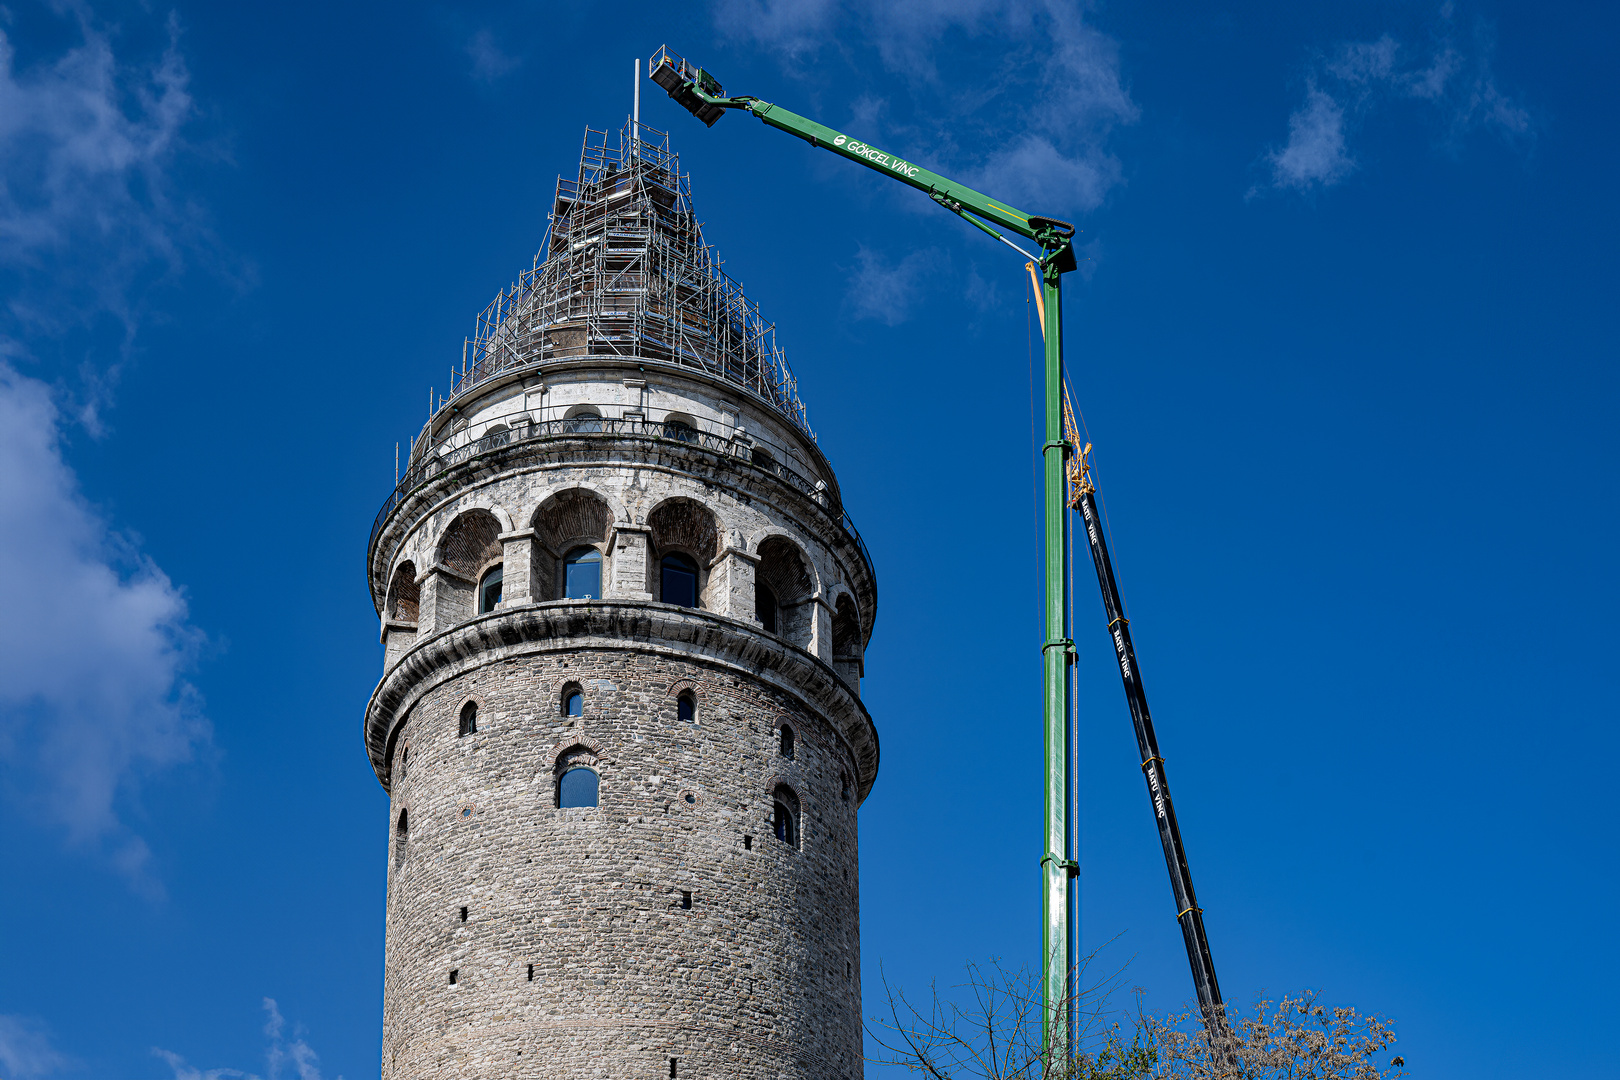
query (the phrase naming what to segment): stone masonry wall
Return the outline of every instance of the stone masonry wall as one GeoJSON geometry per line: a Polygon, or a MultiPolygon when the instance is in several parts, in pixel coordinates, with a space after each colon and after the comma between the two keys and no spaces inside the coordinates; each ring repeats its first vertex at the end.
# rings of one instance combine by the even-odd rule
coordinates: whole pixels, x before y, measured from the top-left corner
{"type": "Polygon", "coordinates": [[[584,650],[492,663],[435,688],[412,709],[398,744],[390,821],[408,812],[407,838],[390,833],[383,1076],[427,1080],[534,1076],[655,1080],[668,1076],[671,1057],[681,1078],[859,1078],[861,1071],[856,813],[849,751],[828,725],[775,690],[700,664],[626,651],[584,650]],[[577,744],[594,754],[601,779],[599,808],[559,810],[555,807],[556,758],[577,744]],[[803,810],[800,850],[776,840],[770,821],[776,784],[792,786],[803,810]],[[562,691],[570,683],[584,691],[583,720],[562,716],[562,691]],[[678,721],[675,695],[687,688],[697,696],[697,723],[678,721]],[[478,732],[459,736],[459,713],[468,699],[478,704],[478,732]],[[778,725],[785,720],[795,731],[795,759],[780,756],[778,725]]]}

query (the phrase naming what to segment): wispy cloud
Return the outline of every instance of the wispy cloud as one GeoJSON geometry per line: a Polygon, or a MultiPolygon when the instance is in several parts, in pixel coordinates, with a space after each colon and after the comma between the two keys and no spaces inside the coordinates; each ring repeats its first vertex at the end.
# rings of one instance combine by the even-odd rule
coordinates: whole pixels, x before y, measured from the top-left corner
{"type": "MultiPolygon", "coordinates": [[[[842,60],[855,68],[849,100],[843,103],[857,134],[1021,206],[1063,218],[1076,218],[1099,207],[1124,178],[1124,168],[1107,143],[1115,128],[1135,121],[1140,113],[1125,84],[1118,42],[1089,23],[1085,4],[1071,0],[906,0],[878,6],[843,0],[714,0],[714,22],[724,36],[776,53],[791,71],[824,75],[829,64],[842,60]],[[886,95],[897,85],[914,99],[915,109],[900,111],[886,95]],[[899,78],[880,85],[860,73],[871,69],[899,78]]],[[[856,309],[883,320],[871,297],[906,294],[918,279],[913,255],[890,267],[879,267],[864,250],[849,296],[856,309]],[[888,291],[863,292],[873,274],[888,291]]],[[[907,305],[883,303],[882,312],[904,312],[907,305]]]]}
{"type": "Polygon", "coordinates": [[[510,56],[499,47],[492,31],[486,28],[475,32],[465,46],[465,50],[472,63],[471,74],[475,81],[490,84],[514,70],[522,63],[521,59],[510,56]]]}
{"type": "Polygon", "coordinates": [[[157,27],[158,54],[140,63],[120,59],[87,5],[70,3],[58,8],[79,42],[20,71],[10,40],[0,31],[0,292],[8,298],[0,313],[0,580],[5,583],[5,617],[0,620],[0,787],[16,806],[56,827],[76,847],[103,849],[140,889],[157,892],[146,843],[122,819],[142,780],[195,756],[210,735],[184,673],[199,643],[180,590],[86,499],[62,451],[70,423],[63,402],[86,431],[96,434],[120,362],[62,346],[78,327],[111,317],[126,352],[135,335],[151,280],[174,271],[196,246],[196,213],[174,194],[171,172],[183,128],[194,111],[174,16],[157,27]],[[53,385],[20,369],[53,352],[65,361],[53,385]]]}
{"type": "Polygon", "coordinates": [[[120,822],[116,801],[154,771],[188,760],[208,738],[208,726],[184,677],[199,637],[188,624],[185,600],[169,579],[87,503],[61,453],[60,416],[47,386],[0,362],[0,580],[6,583],[6,616],[0,620],[0,773],[11,796],[62,828],[77,846],[107,841],[119,867],[146,886],[147,844],[120,822]]]}
{"type": "Polygon", "coordinates": [[[1402,101],[1424,104],[1442,123],[1441,143],[1455,150],[1469,133],[1486,129],[1517,143],[1531,138],[1534,126],[1530,111],[1499,88],[1492,67],[1494,44],[1486,24],[1477,21],[1469,41],[1461,41],[1452,24],[1454,15],[1449,4],[1441,13],[1434,39],[1428,46],[1414,46],[1386,33],[1373,40],[1342,43],[1313,62],[1307,76],[1304,101],[1290,114],[1288,140],[1261,155],[1267,179],[1250,190],[1251,197],[1267,191],[1311,191],[1339,184],[1354,172],[1358,164],[1348,144],[1372,112],[1402,101]]]}
{"type": "Polygon", "coordinates": [[[44,1025],[36,1019],[22,1016],[0,1014],[0,1073],[8,1080],[36,1080],[59,1072],[71,1064],[67,1057],[56,1050],[44,1025]]]}
{"type": "Polygon", "coordinates": [[[856,253],[857,263],[852,273],[848,294],[849,301],[856,317],[874,320],[895,327],[908,318],[913,307],[922,299],[926,284],[942,258],[942,252],[933,248],[912,252],[896,262],[890,262],[880,253],[861,244],[856,253]]]}
{"type": "Polygon", "coordinates": [[[264,1032],[267,1041],[266,1056],[266,1072],[262,1078],[256,1074],[231,1068],[200,1069],[191,1065],[179,1054],[163,1049],[154,1049],[153,1053],[171,1067],[174,1080],[294,1080],[322,1080],[318,1056],[297,1029],[290,1040],[286,1033],[286,1023],[274,998],[264,998],[263,1003],[267,1016],[264,1032]]]}

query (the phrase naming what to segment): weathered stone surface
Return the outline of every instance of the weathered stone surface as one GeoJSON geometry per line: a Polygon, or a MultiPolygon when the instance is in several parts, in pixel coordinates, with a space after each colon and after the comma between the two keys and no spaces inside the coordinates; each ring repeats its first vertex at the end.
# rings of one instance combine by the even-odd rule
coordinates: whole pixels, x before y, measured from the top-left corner
{"type": "MultiPolygon", "coordinates": [[[[772,474],[746,456],[655,440],[596,437],[518,443],[489,459],[455,467],[410,494],[376,536],[368,563],[383,627],[385,673],[365,711],[364,738],[374,769],[390,797],[383,1071],[384,1080],[640,1079],[711,1078],[857,1080],[861,1076],[857,808],[877,777],[878,737],[858,691],[876,592],[870,569],[825,504],[772,474]],[[659,559],[676,551],[699,567],[699,609],[660,603],[659,559]],[[601,552],[603,597],[563,600],[563,561],[582,544],[601,552]],[[599,806],[558,809],[557,788],[563,763],[599,774],[599,806]],[[474,586],[500,561],[506,588],[497,610],[479,614],[474,586]],[[798,810],[797,842],[778,840],[772,814],[781,788],[798,810]],[[756,582],[779,592],[779,634],[756,622],[756,582]],[[583,693],[584,716],[566,716],[566,693],[583,693]],[[695,721],[679,720],[680,695],[695,699],[695,721]],[[783,723],[793,729],[793,756],[781,754],[783,723]],[[470,702],[477,730],[461,734],[470,702]]],[[[469,439],[521,406],[539,423],[586,402],[605,416],[676,411],[744,449],[766,436],[776,456],[809,475],[825,461],[805,439],[751,400],[724,400],[708,381],[649,370],[627,406],[626,373],[606,361],[598,371],[576,368],[545,397],[528,387],[495,387],[460,404],[469,439]]]]}

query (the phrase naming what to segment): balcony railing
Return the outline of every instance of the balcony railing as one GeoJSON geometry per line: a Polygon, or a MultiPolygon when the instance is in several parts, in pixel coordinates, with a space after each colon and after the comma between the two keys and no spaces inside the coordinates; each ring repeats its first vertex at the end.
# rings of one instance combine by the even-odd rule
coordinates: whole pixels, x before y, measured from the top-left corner
{"type": "Polygon", "coordinates": [[[754,459],[749,441],[705,432],[683,423],[663,423],[632,419],[581,416],[567,419],[524,423],[460,446],[431,453],[408,470],[379,510],[372,527],[368,549],[374,546],[387,520],[410,493],[453,467],[518,444],[559,438],[635,438],[682,443],[750,462],[818,503],[836,519],[860,552],[870,572],[876,575],[872,558],[857,528],[824,482],[812,481],[777,461],[754,459]]]}

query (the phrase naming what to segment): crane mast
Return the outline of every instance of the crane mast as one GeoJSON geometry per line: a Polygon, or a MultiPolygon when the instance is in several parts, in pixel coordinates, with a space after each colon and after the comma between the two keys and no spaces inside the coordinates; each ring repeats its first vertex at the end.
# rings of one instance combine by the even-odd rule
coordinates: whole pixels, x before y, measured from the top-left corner
{"type": "Polygon", "coordinates": [[[1079,872],[1069,826],[1073,813],[1069,783],[1070,668],[1076,655],[1068,618],[1068,510],[1078,509],[1084,518],[1142,756],[1202,1012],[1210,1023],[1219,1023],[1220,997],[1200,910],[1196,907],[1190,876],[1108,553],[1099,526],[1086,461],[1074,428],[1062,371],[1061,276],[1076,268],[1073,225],[1054,218],[1032,215],[876,147],[754,96],[727,97],[713,75],[662,48],[649,60],[649,75],[670,97],[710,127],[729,110],[747,111],[767,125],[917,189],[980,230],[1029,257],[1044,340],[1043,540],[1045,575],[1042,654],[1045,810],[1042,859],[1044,1036],[1049,1048],[1074,1045],[1075,943],[1074,879],[1079,872]],[[1007,239],[998,228],[1033,241],[1042,249],[1037,257],[1007,239]]]}

